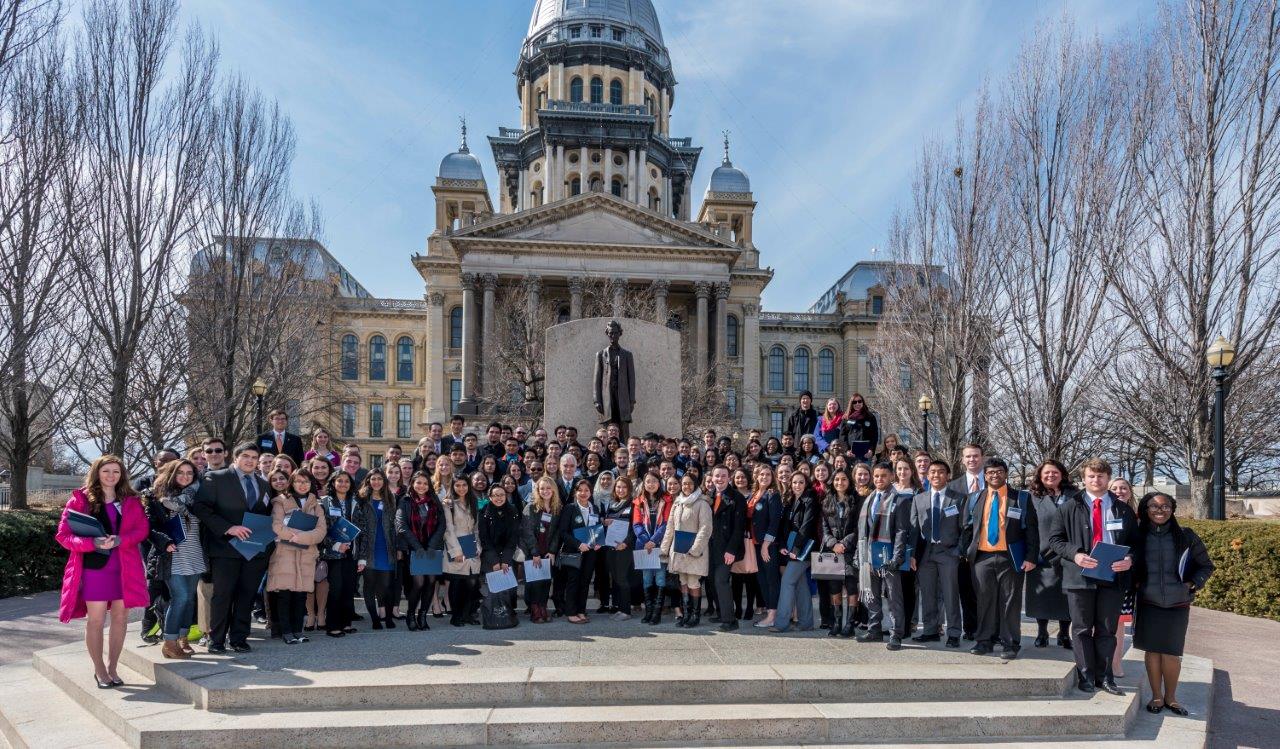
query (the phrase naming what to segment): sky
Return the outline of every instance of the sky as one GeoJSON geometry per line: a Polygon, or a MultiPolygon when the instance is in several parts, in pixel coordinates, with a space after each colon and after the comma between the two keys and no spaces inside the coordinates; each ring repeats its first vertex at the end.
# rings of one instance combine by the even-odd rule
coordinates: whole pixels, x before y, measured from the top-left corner
{"type": "MultiPolygon", "coordinates": [[[[854,262],[877,257],[895,207],[908,199],[914,162],[925,139],[945,137],[985,81],[997,88],[1035,26],[1070,15],[1081,33],[1109,37],[1143,27],[1157,12],[1153,0],[771,0],[654,0],[677,80],[671,135],[691,137],[704,148],[694,181],[695,209],[722,154],[722,130],[730,131],[732,161],[749,175],[757,205],[753,237],[764,264],[776,271],[762,301],[769,311],[803,311],[854,262]]],[[[325,217],[325,245],[375,296],[419,299],[424,288],[408,257],[423,251],[434,222],[432,185],[441,159],[459,145],[459,117],[466,116],[472,149],[482,161],[491,192],[498,180],[485,135],[519,123],[514,71],[534,0],[184,0],[183,15],[219,38],[224,69],[241,74],[290,114],[299,138],[292,179],[298,196],[316,201],[325,217]]]]}

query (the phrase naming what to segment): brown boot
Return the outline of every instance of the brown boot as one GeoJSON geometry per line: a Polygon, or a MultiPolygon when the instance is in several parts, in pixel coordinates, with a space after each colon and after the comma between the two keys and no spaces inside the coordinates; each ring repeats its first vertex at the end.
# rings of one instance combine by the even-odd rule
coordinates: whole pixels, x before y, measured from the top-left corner
{"type": "Polygon", "coordinates": [[[164,640],[162,648],[162,656],[171,659],[186,659],[190,657],[182,648],[176,640],[164,640]]]}
{"type": "Polygon", "coordinates": [[[190,645],[186,637],[180,637],[177,641],[182,651],[188,655],[192,655],[196,652],[190,645]]]}

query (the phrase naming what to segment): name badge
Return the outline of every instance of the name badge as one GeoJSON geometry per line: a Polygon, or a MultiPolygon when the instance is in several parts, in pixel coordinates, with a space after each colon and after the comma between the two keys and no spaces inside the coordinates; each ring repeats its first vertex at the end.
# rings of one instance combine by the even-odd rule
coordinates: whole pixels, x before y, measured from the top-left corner
{"type": "Polygon", "coordinates": [[[329,515],[335,517],[341,516],[341,510],[336,507],[329,507],[329,515]]]}
{"type": "Polygon", "coordinates": [[[1111,531],[1119,531],[1123,530],[1123,521],[1120,519],[1115,519],[1106,521],[1106,530],[1111,531]]]}
{"type": "Polygon", "coordinates": [[[591,526],[599,525],[599,519],[597,515],[592,514],[588,516],[588,521],[591,526]]]}
{"type": "Polygon", "coordinates": [[[260,444],[264,447],[274,447],[274,441],[269,439],[263,439],[260,444]]]}
{"type": "Polygon", "coordinates": [[[541,513],[541,522],[552,522],[552,515],[549,513],[541,513]]]}
{"type": "Polygon", "coordinates": [[[943,512],[944,516],[949,517],[953,517],[958,515],[959,511],[958,507],[954,505],[949,505],[943,508],[943,512]]]}
{"type": "Polygon", "coordinates": [[[763,511],[765,505],[761,502],[755,505],[755,511],[763,511]]]}
{"type": "Polygon", "coordinates": [[[1022,517],[1022,511],[1020,507],[1012,506],[1007,511],[1007,516],[1009,519],[1020,520],[1022,517]]]}

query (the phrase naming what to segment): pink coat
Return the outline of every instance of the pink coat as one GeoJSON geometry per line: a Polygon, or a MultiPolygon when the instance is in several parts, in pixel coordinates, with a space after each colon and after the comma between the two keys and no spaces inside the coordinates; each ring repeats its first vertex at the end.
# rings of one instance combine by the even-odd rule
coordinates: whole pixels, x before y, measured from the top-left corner
{"type": "MultiPolygon", "coordinates": [[[[122,502],[122,518],[120,526],[120,544],[115,550],[120,556],[124,604],[127,608],[146,607],[150,602],[139,544],[149,536],[150,528],[141,500],[136,496],[126,496],[122,502]]],[[[56,534],[56,541],[70,552],[64,573],[59,614],[60,621],[65,622],[86,616],[87,609],[81,590],[83,567],[83,555],[94,551],[93,539],[74,536],[67,521],[67,510],[89,513],[89,502],[82,490],[76,489],[65,507],[56,534]]]]}

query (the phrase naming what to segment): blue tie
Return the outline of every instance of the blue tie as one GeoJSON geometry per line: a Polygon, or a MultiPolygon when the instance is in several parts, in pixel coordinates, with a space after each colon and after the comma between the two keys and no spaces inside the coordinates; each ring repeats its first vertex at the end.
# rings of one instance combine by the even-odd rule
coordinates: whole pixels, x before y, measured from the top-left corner
{"type": "Polygon", "coordinates": [[[934,492],[933,497],[931,520],[931,525],[932,541],[936,542],[940,541],[940,532],[939,528],[941,521],[941,512],[940,493],[934,492]]]}
{"type": "Polygon", "coordinates": [[[242,476],[242,482],[246,500],[246,504],[248,508],[252,508],[257,501],[256,490],[250,476],[246,474],[242,476]]]}
{"type": "Polygon", "coordinates": [[[988,543],[993,546],[997,545],[999,540],[999,496],[997,492],[992,492],[988,520],[988,529],[987,531],[988,543]]]}

